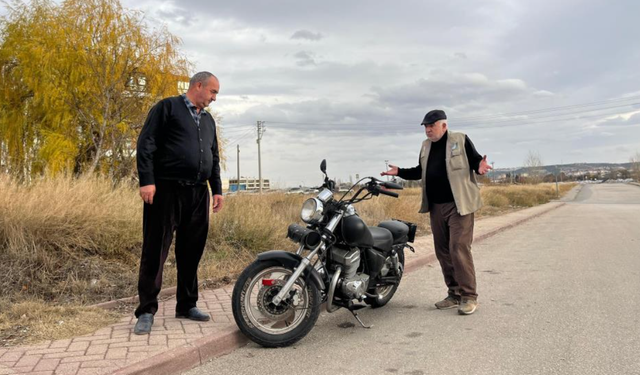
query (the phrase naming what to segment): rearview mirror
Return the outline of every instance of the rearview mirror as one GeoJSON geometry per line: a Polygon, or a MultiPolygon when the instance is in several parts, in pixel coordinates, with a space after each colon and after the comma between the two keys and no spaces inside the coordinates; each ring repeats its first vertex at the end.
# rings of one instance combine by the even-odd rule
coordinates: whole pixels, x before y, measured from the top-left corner
{"type": "Polygon", "coordinates": [[[326,159],[323,159],[320,165],[320,168],[323,173],[326,174],[326,159]]]}

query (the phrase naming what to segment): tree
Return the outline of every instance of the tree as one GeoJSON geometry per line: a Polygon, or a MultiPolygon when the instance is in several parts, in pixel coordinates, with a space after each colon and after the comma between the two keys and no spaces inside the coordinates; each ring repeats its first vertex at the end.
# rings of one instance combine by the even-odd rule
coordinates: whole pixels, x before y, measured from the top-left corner
{"type": "Polygon", "coordinates": [[[59,4],[49,0],[35,0],[27,4],[16,0],[9,7],[9,13],[0,23],[0,167],[23,179],[45,173],[54,174],[70,170],[77,174],[100,172],[119,179],[131,174],[135,163],[135,141],[150,107],[162,97],[178,94],[178,84],[188,79],[189,62],[178,52],[180,41],[164,28],[151,31],[145,26],[141,13],[122,8],[118,0],[67,0],[59,4]]]}
{"type": "Polygon", "coordinates": [[[531,183],[536,184],[541,182],[543,178],[543,173],[544,173],[542,160],[538,152],[529,150],[526,158],[524,162],[524,166],[527,170],[528,175],[529,173],[528,179],[531,183]]]}

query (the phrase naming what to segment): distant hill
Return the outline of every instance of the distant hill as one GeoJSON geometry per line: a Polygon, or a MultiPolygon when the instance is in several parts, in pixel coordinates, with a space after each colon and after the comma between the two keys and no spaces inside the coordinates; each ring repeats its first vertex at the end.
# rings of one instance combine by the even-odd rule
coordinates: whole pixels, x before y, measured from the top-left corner
{"type": "MultiPolygon", "coordinates": [[[[537,168],[537,169],[545,171],[545,174],[552,174],[560,171],[566,174],[579,173],[584,173],[598,171],[606,171],[614,169],[624,169],[631,170],[631,163],[574,163],[572,164],[548,165],[537,168]]],[[[495,172],[500,174],[507,173],[512,173],[516,174],[527,173],[528,168],[524,167],[520,167],[516,168],[496,168],[495,172]]]]}

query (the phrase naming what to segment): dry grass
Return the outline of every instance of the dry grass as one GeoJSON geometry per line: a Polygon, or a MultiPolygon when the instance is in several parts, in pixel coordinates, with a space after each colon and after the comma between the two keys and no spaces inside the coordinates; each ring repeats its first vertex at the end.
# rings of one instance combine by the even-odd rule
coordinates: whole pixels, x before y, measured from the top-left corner
{"type": "Polygon", "coordinates": [[[0,346],[13,346],[34,343],[45,340],[71,338],[95,332],[97,328],[106,326],[117,322],[122,317],[117,311],[106,311],[102,309],[93,307],[67,306],[56,306],[35,300],[3,306],[0,310],[0,346]]]}
{"type": "MultiPolygon", "coordinates": [[[[549,202],[549,201],[557,198],[555,184],[548,183],[533,185],[496,185],[484,186],[481,190],[481,194],[484,206],[476,215],[476,219],[483,216],[493,216],[517,209],[531,207],[549,202]]],[[[561,197],[576,185],[571,183],[569,184],[559,184],[559,191],[561,197]]]]}
{"type": "Polygon", "coordinates": [[[20,186],[5,177],[0,177],[0,255],[2,259],[0,271],[4,276],[0,282],[3,297],[14,301],[34,297],[47,301],[84,303],[93,301],[92,295],[116,297],[123,285],[132,282],[126,277],[130,267],[137,259],[135,252],[139,246],[140,225],[132,224],[141,220],[140,206],[131,188],[123,185],[113,187],[110,182],[100,179],[79,179],[63,178],[39,181],[28,187],[20,186]]]}
{"type": "MultiPolygon", "coordinates": [[[[38,180],[27,187],[18,184],[5,176],[0,176],[0,272],[3,276],[0,280],[0,345],[15,345],[40,339],[60,338],[91,331],[112,321],[113,317],[84,307],[91,304],[135,295],[141,239],[142,204],[135,186],[113,184],[106,180],[97,178],[83,179],[62,178],[38,180]]],[[[299,222],[299,208],[307,196],[273,193],[262,196],[254,195],[229,196],[221,213],[212,216],[209,237],[199,272],[199,278],[217,284],[231,280],[260,252],[272,249],[294,249],[295,245],[285,238],[287,226],[293,222],[299,222]]],[[[428,215],[417,214],[420,204],[420,189],[405,189],[399,199],[382,196],[359,204],[356,209],[370,226],[388,218],[397,218],[417,223],[421,234],[428,233],[428,215]]],[[[555,197],[555,187],[548,185],[534,186],[487,186],[481,189],[485,206],[478,216],[487,216],[546,202],[555,197]]],[[[164,287],[176,285],[175,258],[170,256],[165,267],[164,287]]],[[[572,187],[563,184],[563,192],[572,187]]]]}

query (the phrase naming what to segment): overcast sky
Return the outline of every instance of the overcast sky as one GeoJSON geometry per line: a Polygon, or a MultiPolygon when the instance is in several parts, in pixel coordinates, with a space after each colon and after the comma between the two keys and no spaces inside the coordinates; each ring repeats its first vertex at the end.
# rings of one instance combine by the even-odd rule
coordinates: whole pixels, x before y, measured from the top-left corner
{"type": "Polygon", "coordinates": [[[256,120],[267,121],[262,144],[262,176],[281,186],[316,185],[320,182],[319,162],[326,157],[330,176],[347,180],[352,176],[378,175],[385,167],[385,160],[402,167],[415,167],[424,132],[419,124],[427,111],[438,107],[448,113],[450,130],[466,132],[481,152],[498,167],[521,167],[529,151],[539,152],[545,164],[585,162],[627,162],[640,148],[640,21],[640,2],[634,0],[606,1],[459,1],[286,1],[124,0],[123,6],[143,11],[151,25],[163,24],[183,41],[183,52],[195,65],[194,71],[207,70],[217,75],[222,83],[218,100],[209,108],[221,116],[225,137],[232,142],[228,148],[226,178],[236,177],[236,144],[240,144],[241,176],[257,176],[256,120]]]}

